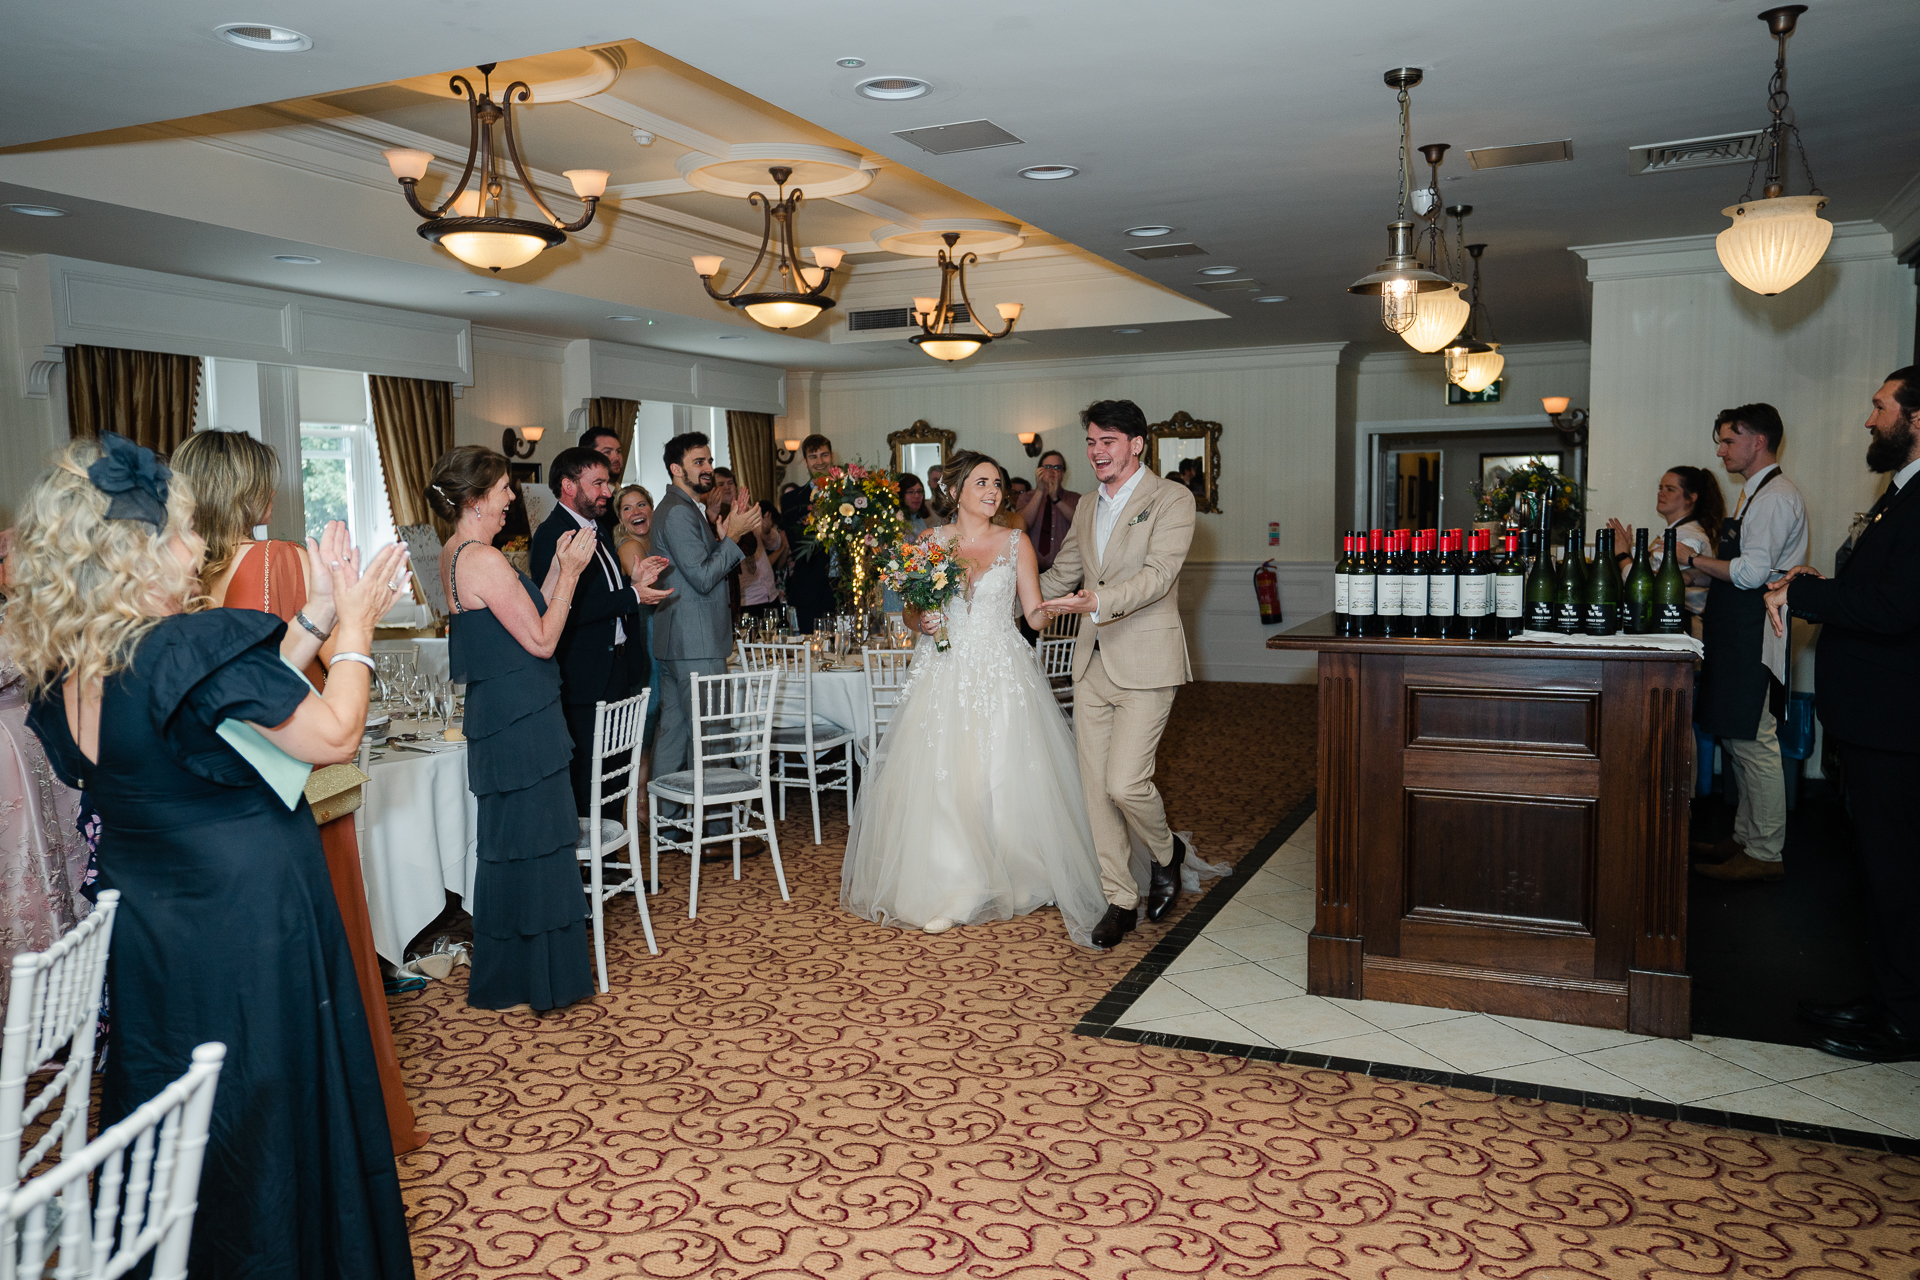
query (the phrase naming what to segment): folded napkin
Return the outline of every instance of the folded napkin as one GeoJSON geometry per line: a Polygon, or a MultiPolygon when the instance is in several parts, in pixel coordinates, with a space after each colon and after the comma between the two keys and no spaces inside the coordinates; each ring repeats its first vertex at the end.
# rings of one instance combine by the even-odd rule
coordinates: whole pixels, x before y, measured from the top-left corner
{"type": "Polygon", "coordinates": [[[1704,655],[1704,647],[1698,638],[1684,634],[1655,634],[1596,636],[1527,630],[1515,637],[1515,641],[1590,647],[1647,648],[1687,652],[1697,657],[1704,655]]]}

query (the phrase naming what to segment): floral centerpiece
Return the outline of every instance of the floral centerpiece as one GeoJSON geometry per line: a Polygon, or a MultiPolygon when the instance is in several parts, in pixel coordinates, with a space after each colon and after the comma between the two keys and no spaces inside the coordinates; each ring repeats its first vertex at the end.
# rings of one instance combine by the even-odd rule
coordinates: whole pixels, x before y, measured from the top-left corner
{"type": "Polygon", "coordinates": [[[1556,524],[1563,524],[1562,515],[1578,516],[1584,508],[1582,487],[1569,476],[1535,457],[1504,475],[1498,469],[1486,480],[1469,482],[1468,487],[1476,502],[1476,515],[1478,520],[1514,524],[1533,524],[1548,532],[1556,524]]]}
{"type": "Polygon", "coordinates": [[[857,462],[831,468],[815,488],[805,526],[806,540],[799,553],[804,556],[824,551],[838,555],[841,567],[837,590],[842,606],[859,606],[871,586],[872,562],[880,552],[891,550],[906,539],[909,532],[901,514],[898,479],[886,470],[869,467],[857,462]]]}
{"type": "MultiPolygon", "coordinates": [[[[939,613],[952,598],[964,590],[968,574],[967,568],[952,552],[947,544],[936,537],[921,541],[904,543],[895,547],[881,564],[879,574],[883,583],[905,603],[928,613],[939,613]]],[[[936,648],[943,653],[951,647],[943,619],[936,635],[936,648]]]]}

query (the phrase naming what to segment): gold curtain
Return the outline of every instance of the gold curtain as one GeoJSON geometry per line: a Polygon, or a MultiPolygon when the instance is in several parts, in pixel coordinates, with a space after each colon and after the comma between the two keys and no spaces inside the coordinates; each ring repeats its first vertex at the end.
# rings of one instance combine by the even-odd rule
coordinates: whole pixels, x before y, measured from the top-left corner
{"type": "MultiPolygon", "coordinates": [[[[596,397],[590,401],[588,409],[588,428],[598,427],[610,429],[616,433],[622,458],[630,458],[635,431],[637,412],[640,405],[638,401],[607,397],[596,397]]],[[[617,487],[621,482],[621,477],[615,476],[612,480],[617,487]]]]}
{"type": "Polygon", "coordinates": [[[738,484],[745,486],[757,501],[770,501],[778,508],[779,496],[775,491],[776,479],[772,416],[763,412],[727,411],[730,461],[738,484]]]}
{"type": "Polygon", "coordinates": [[[377,444],[394,526],[430,524],[444,540],[452,529],[433,514],[424,496],[437,460],[455,445],[452,387],[446,382],[383,376],[369,377],[377,444]]]}
{"type": "Polygon", "coordinates": [[[199,357],[79,345],[67,352],[66,369],[70,434],[75,438],[96,436],[103,431],[117,432],[165,457],[192,433],[201,374],[199,357]]]}

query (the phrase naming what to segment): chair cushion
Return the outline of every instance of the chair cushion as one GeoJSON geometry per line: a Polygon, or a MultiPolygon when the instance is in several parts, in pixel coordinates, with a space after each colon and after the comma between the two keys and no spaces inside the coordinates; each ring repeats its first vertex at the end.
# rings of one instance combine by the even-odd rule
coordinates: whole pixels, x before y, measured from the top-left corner
{"type": "MultiPolygon", "coordinates": [[[[600,823],[601,846],[604,851],[614,845],[624,834],[624,828],[621,823],[608,819],[602,819],[600,823]]],[[[591,853],[592,845],[589,818],[578,818],[579,836],[575,852],[585,855],[591,853]]]]}
{"type": "MultiPolygon", "coordinates": [[[[814,740],[816,747],[850,739],[853,735],[850,731],[832,722],[816,719],[813,725],[814,740]]],[[[772,729],[770,742],[775,746],[806,746],[806,732],[804,726],[795,725],[788,727],[777,726],[772,729]]]]}
{"type": "MultiPolygon", "coordinates": [[[[704,773],[705,794],[711,796],[756,792],[761,788],[760,778],[746,772],[729,768],[709,768],[704,773]]],[[[653,779],[649,784],[649,792],[676,798],[687,798],[693,795],[694,778],[692,770],[683,770],[653,779]]]]}

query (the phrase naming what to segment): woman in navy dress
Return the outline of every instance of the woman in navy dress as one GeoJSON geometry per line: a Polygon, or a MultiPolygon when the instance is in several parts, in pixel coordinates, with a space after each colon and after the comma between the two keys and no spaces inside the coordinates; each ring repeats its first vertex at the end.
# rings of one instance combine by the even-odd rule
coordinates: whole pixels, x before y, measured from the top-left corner
{"type": "Polygon", "coordinates": [[[460,446],[438,460],[426,497],[438,515],[456,526],[442,550],[441,573],[451,610],[449,648],[451,678],[467,685],[464,731],[468,741],[469,786],[478,801],[477,864],[473,904],[474,944],[468,1000],[476,1008],[546,1011],[593,995],[585,899],[575,852],[581,832],[569,776],[572,744],[562,709],[559,666],[551,658],[562,634],[576,581],[595,553],[593,532],[563,533],[545,583],[538,587],[491,545],[512,500],[506,457],[481,446],[460,446]]]}
{"type": "Polygon", "coordinates": [[[104,1076],[101,1125],[116,1123],[186,1070],[194,1046],[216,1040],[228,1048],[216,1096],[188,1267],[196,1280],[413,1276],[406,1228],[365,1010],[312,813],[301,794],[307,765],[350,760],[362,733],[371,668],[343,655],[366,652],[373,627],[407,576],[398,547],[376,557],[362,580],[342,534],[311,550],[333,575],[334,598],[308,619],[340,640],[324,698],[288,665],[309,661],[320,642],[268,614],[225,609],[190,613],[203,546],[190,527],[191,497],[148,452],[116,436],[74,442],[28,495],[15,549],[21,593],[7,611],[8,640],[35,693],[29,722],[68,785],[84,787],[105,821],[98,851],[101,885],[122,892],[109,959],[115,1042],[104,1076]]]}

